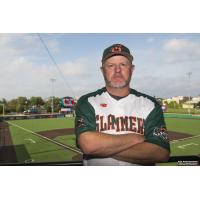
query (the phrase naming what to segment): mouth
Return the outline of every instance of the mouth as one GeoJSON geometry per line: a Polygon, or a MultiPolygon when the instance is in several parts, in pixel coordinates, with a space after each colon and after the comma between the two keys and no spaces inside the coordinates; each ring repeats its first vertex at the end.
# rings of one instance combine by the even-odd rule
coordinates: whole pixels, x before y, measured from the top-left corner
{"type": "Polygon", "coordinates": [[[121,76],[115,76],[111,79],[114,81],[123,81],[125,79],[121,76]]]}

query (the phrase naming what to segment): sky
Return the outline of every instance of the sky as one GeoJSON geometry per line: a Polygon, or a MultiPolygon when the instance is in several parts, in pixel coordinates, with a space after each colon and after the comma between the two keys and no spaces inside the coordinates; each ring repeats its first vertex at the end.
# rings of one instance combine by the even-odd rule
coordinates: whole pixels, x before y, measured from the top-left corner
{"type": "Polygon", "coordinates": [[[32,96],[40,96],[46,99],[52,95],[57,97],[72,96],[78,98],[82,95],[96,90],[105,86],[103,77],[100,70],[102,54],[104,49],[115,43],[121,43],[129,48],[134,58],[135,69],[131,83],[131,87],[139,91],[152,96],[167,98],[174,96],[200,96],[200,34],[196,33],[192,34],[186,33],[173,34],[167,33],[159,33],[155,34],[151,33],[118,33],[58,33],[54,34],[40,33],[42,39],[46,45],[55,62],[53,62],[39,37],[38,33],[10,34],[0,33],[0,100],[4,98],[9,100],[21,96],[25,96],[29,98],[32,96]],[[191,76],[187,75],[191,71],[191,76]],[[50,81],[55,78],[54,82],[50,81]]]}

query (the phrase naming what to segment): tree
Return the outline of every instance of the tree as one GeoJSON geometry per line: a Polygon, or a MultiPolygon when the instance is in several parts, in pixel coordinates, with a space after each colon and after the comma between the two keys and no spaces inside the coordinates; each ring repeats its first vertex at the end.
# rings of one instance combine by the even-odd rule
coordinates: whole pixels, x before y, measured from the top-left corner
{"type": "Polygon", "coordinates": [[[54,110],[55,112],[59,112],[61,108],[60,103],[60,98],[56,97],[55,97],[53,101],[54,103],[54,110]]]}
{"type": "Polygon", "coordinates": [[[44,100],[40,97],[31,97],[30,100],[30,105],[33,106],[39,107],[43,105],[44,105],[44,100]]]}
{"type": "Polygon", "coordinates": [[[18,97],[17,99],[16,112],[24,112],[22,111],[26,110],[26,106],[28,101],[26,97],[18,97]]]}
{"type": "MultiPolygon", "coordinates": [[[[56,97],[55,96],[53,100],[54,106],[54,112],[59,112],[61,108],[60,105],[60,98],[56,97]]],[[[52,98],[49,98],[48,101],[45,102],[44,107],[47,111],[47,112],[51,112],[52,110],[52,98]]]]}
{"type": "Polygon", "coordinates": [[[7,103],[7,101],[4,97],[1,102],[6,105],[7,103]]]}
{"type": "Polygon", "coordinates": [[[195,108],[200,109],[200,100],[199,102],[195,104],[195,108]]]}
{"type": "MultiPolygon", "coordinates": [[[[5,98],[4,97],[1,101],[0,99],[0,104],[3,104],[4,106],[4,113],[8,112],[7,111],[7,102],[5,98]]],[[[3,106],[0,106],[0,114],[3,113],[3,106]]]]}
{"type": "Polygon", "coordinates": [[[179,104],[175,101],[171,101],[168,105],[169,108],[179,108],[179,104]]]}
{"type": "Polygon", "coordinates": [[[18,103],[17,99],[11,99],[11,100],[7,102],[7,111],[10,112],[16,112],[17,105],[18,103]]]}

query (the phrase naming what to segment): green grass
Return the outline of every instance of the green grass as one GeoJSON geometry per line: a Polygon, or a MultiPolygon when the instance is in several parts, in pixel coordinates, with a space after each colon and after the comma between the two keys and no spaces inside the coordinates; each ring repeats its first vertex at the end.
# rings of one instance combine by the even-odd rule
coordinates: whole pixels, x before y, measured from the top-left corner
{"type": "Polygon", "coordinates": [[[34,132],[44,131],[51,130],[60,129],[69,128],[73,128],[74,126],[74,118],[50,118],[48,119],[39,119],[21,120],[14,120],[8,121],[15,124],[16,124],[34,132]]]}
{"type": "Polygon", "coordinates": [[[189,111],[192,115],[193,114],[199,113],[199,111],[193,108],[189,110],[184,108],[167,108],[167,113],[176,113],[189,114],[189,111]]]}
{"type": "Polygon", "coordinates": [[[171,147],[173,150],[171,153],[171,156],[175,156],[180,155],[178,156],[195,155],[200,155],[200,137],[195,137],[197,138],[186,139],[188,140],[179,141],[175,143],[173,143],[172,142],[171,147]]]}
{"type": "MultiPolygon", "coordinates": [[[[169,131],[173,131],[191,134],[191,135],[196,136],[200,135],[200,120],[196,119],[191,119],[171,118],[165,118],[166,124],[169,131]]],[[[171,149],[171,153],[170,156],[179,156],[196,155],[200,155],[200,137],[194,137],[194,138],[182,140],[180,140],[174,143],[175,142],[171,142],[170,145],[171,149]]],[[[160,163],[157,165],[162,165],[175,166],[179,164],[175,162],[174,162],[172,163],[160,163]]]]}
{"type": "Polygon", "coordinates": [[[54,138],[55,140],[64,144],[69,145],[75,148],[76,148],[76,142],[75,135],[63,135],[61,136],[56,136],[58,137],[54,138]]]}
{"type": "MultiPolygon", "coordinates": [[[[197,138],[186,139],[188,140],[179,141],[175,143],[172,143],[170,144],[171,148],[171,152],[170,156],[187,156],[196,155],[200,155],[200,137],[195,137],[197,138]]],[[[174,166],[178,165],[178,162],[171,162],[167,163],[160,163],[156,165],[163,166],[174,166]]]]}
{"type": "MultiPolygon", "coordinates": [[[[171,118],[167,118],[165,119],[167,127],[169,131],[173,131],[191,134],[192,136],[196,136],[200,135],[200,120],[194,119],[187,119],[171,118]]],[[[171,145],[171,156],[191,155],[196,155],[200,154],[200,137],[196,137],[189,139],[181,140],[175,143],[171,142],[170,147],[171,145]],[[182,147],[184,148],[181,148],[181,145],[187,145],[182,147]]]]}
{"type": "MultiPolygon", "coordinates": [[[[72,157],[76,155],[76,153],[70,151],[37,136],[29,132],[15,126],[10,125],[10,129],[13,142],[14,143],[18,161],[19,163],[23,163],[31,159],[35,162],[52,162],[67,161],[71,161],[72,157]]],[[[10,122],[34,132],[41,131],[51,130],[55,129],[72,128],[74,125],[74,118],[62,118],[60,119],[42,119],[24,120],[20,120],[10,121],[10,122]]],[[[70,137],[67,136],[66,138],[60,136],[63,144],[71,144],[71,146],[75,146],[74,139],[73,141],[74,135],[71,136],[70,137]],[[67,141],[63,142],[64,138],[67,141]]]]}
{"type": "Polygon", "coordinates": [[[199,135],[200,133],[200,120],[196,119],[188,119],[172,118],[165,118],[166,123],[167,127],[168,130],[170,131],[174,131],[178,132],[187,133],[194,135],[199,135]]]}
{"type": "MultiPolygon", "coordinates": [[[[10,126],[11,133],[13,141],[17,154],[18,162],[23,162],[26,160],[32,159],[36,162],[51,162],[68,161],[72,160],[72,157],[76,154],[61,147],[55,144],[51,143],[32,134],[28,132],[14,126],[10,126]],[[30,139],[34,140],[37,143],[32,143],[30,139]]],[[[62,118],[56,119],[50,118],[52,119],[43,119],[21,120],[14,120],[9,122],[22,126],[22,127],[35,132],[51,130],[67,128],[74,128],[74,118],[62,118]]],[[[165,120],[169,131],[173,131],[187,133],[193,135],[200,135],[200,120],[196,119],[190,119],[170,118],[166,117],[165,120]]],[[[196,155],[200,154],[200,137],[194,137],[196,138],[188,139],[183,141],[179,141],[175,143],[171,143],[171,156],[188,155],[196,155]],[[187,146],[181,146],[185,144],[187,146]]],[[[70,146],[75,147],[75,135],[62,135],[64,136],[59,136],[53,139],[62,143],[70,146]]],[[[168,165],[172,165],[172,163],[168,163],[168,165]]]]}

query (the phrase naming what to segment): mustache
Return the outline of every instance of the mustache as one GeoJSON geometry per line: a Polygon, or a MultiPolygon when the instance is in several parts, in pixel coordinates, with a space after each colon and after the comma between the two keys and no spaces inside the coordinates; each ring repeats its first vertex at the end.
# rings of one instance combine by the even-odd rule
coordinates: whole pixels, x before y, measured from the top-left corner
{"type": "Polygon", "coordinates": [[[112,78],[124,78],[122,74],[117,73],[113,75],[112,78]]]}

